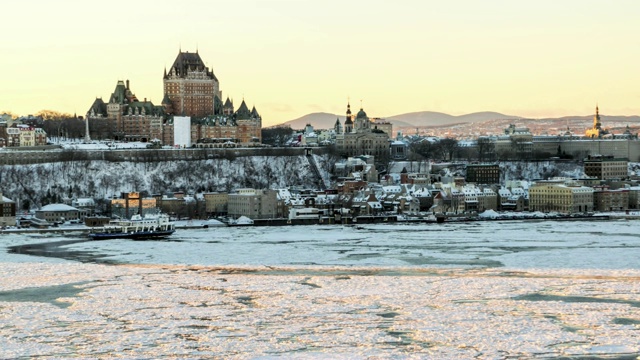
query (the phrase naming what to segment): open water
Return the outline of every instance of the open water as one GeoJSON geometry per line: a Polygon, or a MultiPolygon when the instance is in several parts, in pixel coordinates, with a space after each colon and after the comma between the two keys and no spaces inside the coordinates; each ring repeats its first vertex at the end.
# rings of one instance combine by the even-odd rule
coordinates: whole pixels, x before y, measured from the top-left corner
{"type": "Polygon", "coordinates": [[[91,241],[78,234],[6,235],[2,241],[13,253],[30,254],[90,263],[208,265],[303,266],[412,267],[472,267],[489,268],[502,267],[580,269],[640,269],[640,222],[623,220],[611,221],[568,221],[528,220],[527,221],[477,222],[434,224],[374,224],[355,226],[332,225],[273,227],[217,227],[179,230],[170,238],[161,240],[139,241],[123,240],[91,241]]]}

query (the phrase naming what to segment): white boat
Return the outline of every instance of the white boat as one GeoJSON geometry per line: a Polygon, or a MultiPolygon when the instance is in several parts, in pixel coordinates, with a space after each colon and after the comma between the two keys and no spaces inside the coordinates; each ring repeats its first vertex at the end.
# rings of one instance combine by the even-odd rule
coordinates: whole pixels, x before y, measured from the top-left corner
{"type": "Polygon", "coordinates": [[[164,214],[148,215],[143,217],[139,215],[134,215],[130,220],[122,219],[112,220],[101,228],[96,229],[89,234],[89,237],[95,240],[99,240],[119,238],[142,239],[161,238],[169,236],[175,232],[175,223],[171,221],[168,215],[164,214]]]}

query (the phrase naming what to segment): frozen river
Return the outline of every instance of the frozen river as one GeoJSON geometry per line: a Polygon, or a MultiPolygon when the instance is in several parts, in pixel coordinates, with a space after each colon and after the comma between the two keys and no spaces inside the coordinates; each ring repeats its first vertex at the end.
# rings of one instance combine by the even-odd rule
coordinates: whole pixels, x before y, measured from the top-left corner
{"type": "Polygon", "coordinates": [[[1,234],[0,303],[0,358],[31,357],[155,358],[160,357],[195,358],[469,358],[552,357],[577,358],[611,356],[633,359],[640,355],[640,222],[624,221],[516,221],[449,224],[208,228],[181,230],[164,241],[87,241],[79,235],[27,234],[1,234]]]}

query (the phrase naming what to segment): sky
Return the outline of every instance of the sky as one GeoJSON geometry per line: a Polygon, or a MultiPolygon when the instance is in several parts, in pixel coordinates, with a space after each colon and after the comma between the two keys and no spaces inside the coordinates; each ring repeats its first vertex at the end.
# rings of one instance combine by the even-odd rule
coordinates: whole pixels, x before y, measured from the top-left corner
{"type": "Polygon", "coordinates": [[[362,106],[369,116],[386,117],[415,111],[435,111],[458,115],[486,110],[530,118],[592,114],[597,103],[603,115],[640,115],[640,20],[640,0],[549,0],[523,1],[493,0],[400,0],[396,1],[304,0],[194,0],[184,3],[161,0],[93,2],[82,0],[21,0],[1,4],[3,36],[0,48],[0,113],[9,111],[16,115],[33,114],[45,109],[84,115],[97,96],[107,100],[119,80],[130,80],[131,88],[139,99],[147,98],[159,105],[163,96],[163,68],[171,66],[179,51],[198,52],[219,79],[224,101],[228,95],[238,106],[242,99],[259,111],[266,126],[282,123],[313,112],[344,114],[348,100],[355,109],[362,106]]]}

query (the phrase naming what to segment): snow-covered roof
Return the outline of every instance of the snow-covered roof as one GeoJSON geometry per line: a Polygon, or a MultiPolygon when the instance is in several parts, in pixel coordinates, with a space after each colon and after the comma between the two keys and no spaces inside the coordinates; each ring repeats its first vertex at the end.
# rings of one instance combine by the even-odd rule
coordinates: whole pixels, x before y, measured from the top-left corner
{"type": "Polygon", "coordinates": [[[95,202],[94,199],[90,198],[77,198],[73,203],[77,206],[85,206],[83,207],[90,206],[95,206],[95,202]]]}
{"type": "Polygon", "coordinates": [[[78,209],[74,207],[64,204],[51,204],[43,206],[40,210],[41,211],[47,211],[51,212],[62,211],[77,211],[78,209]]]}
{"type": "Polygon", "coordinates": [[[383,191],[386,193],[400,193],[402,190],[401,186],[393,185],[395,186],[385,186],[383,187],[383,191]]]}
{"type": "Polygon", "coordinates": [[[378,209],[382,209],[382,205],[378,202],[368,202],[368,204],[371,208],[378,209]]]}
{"type": "Polygon", "coordinates": [[[507,190],[509,189],[502,188],[498,190],[498,194],[502,197],[507,197],[511,196],[511,191],[507,190]]]}

